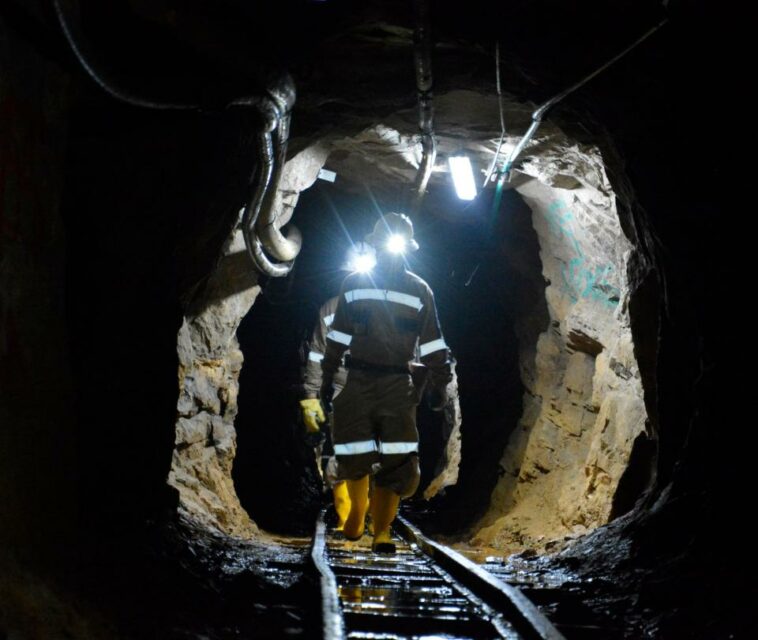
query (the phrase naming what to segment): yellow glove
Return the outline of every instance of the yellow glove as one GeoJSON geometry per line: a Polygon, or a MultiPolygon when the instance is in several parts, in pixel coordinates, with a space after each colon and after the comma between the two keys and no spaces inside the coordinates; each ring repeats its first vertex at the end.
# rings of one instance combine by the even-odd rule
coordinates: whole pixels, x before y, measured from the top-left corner
{"type": "Polygon", "coordinates": [[[320,431],[319,425],[325,422],[326,418],[319,399],[313,398],[300,400],[300,404],[302,411],[302,415],[305,426],[308,433],[316,433],[320,431]]]}

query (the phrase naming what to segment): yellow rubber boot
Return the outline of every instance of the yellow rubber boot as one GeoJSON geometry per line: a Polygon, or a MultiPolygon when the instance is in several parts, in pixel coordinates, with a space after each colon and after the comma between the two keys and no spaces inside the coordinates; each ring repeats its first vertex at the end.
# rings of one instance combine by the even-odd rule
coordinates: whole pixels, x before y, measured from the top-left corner
{"type": "Polygon", "coordinates": [[[396,516],[400,500],[400,496],[389,489],[377,486],[374,490],[371,503],[372,509],[372,518],[374,530],[374,536],[372,546],[372,550],[379,553],[395,553],[396,549],[395,545],[392,541],[390,534],[390,527],[396,516]]]}
{"type": "Polygon", "coordinates": [[[372,514],[371,508],[372,510],[371,503],[371,497],[369,497],[369,501],[367,506],[366,529],[369,535],[374,536],[374,531],[373,522],[371,512],[372,514]]]}
{"type": "Polygon", "coordinates": [[[369,491],[369,501],[367,507],[366,528],[370,536],[374,536],[374,531],[373,522],[371,513],[372,513],[371,501],[375,487],[373,476],[370,478],[369,491]]]}
{"type": "Polygon", "coordinates": [[[346,539],[351,540],[358,540],[363,535],[365,523],[365,518],[368,506],[368,499],[369,477],[368,475],[358,480],[347,480],[346,483],[350,501],[350,511],[343,527],[343,533],[346,539]]]}
{"type": "Polygon", "coordinates": [[[333,486],[333,494],[334,506],[338,519],[336,529],[338,531],[342,531],[346,520],[349,514],[351,504],[346,482],[339,482],[333,486]]]}

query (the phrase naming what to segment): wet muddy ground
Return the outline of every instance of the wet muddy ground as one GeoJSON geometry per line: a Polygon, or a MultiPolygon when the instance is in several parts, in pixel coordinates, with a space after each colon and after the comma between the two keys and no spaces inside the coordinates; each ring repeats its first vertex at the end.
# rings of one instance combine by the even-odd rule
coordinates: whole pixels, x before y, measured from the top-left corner
{"type": "Polygon", "coordinates": [[[497,613],[417,547],[398,537],[393,538],[397,546],[396,554],[382,554],[371,552],[370,536],[365,535],[358,543],[335,539],[328,533],[326,543],[330,565],[335,575],[348,637],[398,640],[424,638],[455,638],[459,640],[504,637],[517,639],[518,635],[506,618],[497,613]]]}
{"type": "Polygon", "coordinates": [[[186,521],[181,521],[164,530],[164,539],[169,545],[162,550],[184,577],[189,587],[180,599],[175,601],[171,619],[164,620],[163,634],[156,637],[184,640],[194,639],[215,640],[258,638],[309,638],[315,636],[318,626],[315,606],[319,605],[316,587],[308,570],[310,538],[280,538],[264,535],[254,540],[240,540],[200,528],[186,521]]]}
{"type": "MultiPolygon", "coordinates": [[[[63,597],[46,608],[47,622],[43,633],[23,638],[75,637],[84,640],[107,638],[115,640],[243,640],[255,638],[311,638],[320,636],[320,592],[309,562],[310,537],[277,537],[265,534],[251,540],[237,539],[213,532],[180,518],[153,529],[147,554],[123,554],[118,561],[111,545],[94,553],[90,561],[98,567],[66,587],[63,597]],[[98,633],[97,627],[108,628],[107,633],[98,633]]],[[[546,557],[530,551],[506,557],[455,543],[455,548],[481,563],[489,571],[521,589],[569,639],[724,638],[756,637],[739,634],[751,626],[750,611],[733,598],[736,586],[725,579],[719,584],[703,564],[675,560],[653,571],[661,562],[651,558],[647,565],[629,562],[632,549],[615,537],[599,533],[574,541],[559,553],[546,557]]],[[[343,597],[346,607],[382,605],[389,593],[406,612],[424,618],[423,606],[442,607],[462,605],[449,590],[429,599],[413,614],[420,599],[389,582],[404,578],[403,569],[386,584],[362,584],[352,573],[361,556],[373,555],[358,548],[355,557],[343,555],[339,560],[344,574],[343,597]]],[[[16,592],[21,599],[35,586],[27,581],[16,592]]],[[[0,618],[12,630],[13,619],[0,618]]],[[[41,612],[27,611],[31,619],[41,612]]]]}

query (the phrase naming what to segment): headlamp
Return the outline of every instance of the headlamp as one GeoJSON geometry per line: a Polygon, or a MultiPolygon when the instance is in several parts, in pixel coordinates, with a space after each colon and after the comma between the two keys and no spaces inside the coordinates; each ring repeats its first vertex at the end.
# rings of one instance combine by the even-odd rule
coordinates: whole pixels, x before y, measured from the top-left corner
{"type": "Polygon", "coordinates": [[[366,273],[370,272],[376,264],[376,259],[374,249],[368,244],[359,242],[351,249],[348,255],[347,265],[347,269],[353,272],[366,273]]]}
{"type": "Polygon", "coordinates": [[[366,273],[372,270],[376,263],[375,257],[369,253],[361,253],[354,256],[352,263],[353,271],[362,273],[366,273]]]}
{"type": "Polygon", "coordinates": [[[386,248],[389,252],[397,254],[404,253],[406,249],[406,241],[405,237],[399,234],[392,234],[388,239],[386,244],[386,248]]]}

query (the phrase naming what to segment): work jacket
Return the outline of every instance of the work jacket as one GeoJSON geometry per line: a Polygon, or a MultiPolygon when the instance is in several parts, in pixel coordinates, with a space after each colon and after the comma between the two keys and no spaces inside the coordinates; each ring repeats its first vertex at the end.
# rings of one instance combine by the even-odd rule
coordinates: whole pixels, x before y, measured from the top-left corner
{"type": "MultiPolygon", "coordinates": [[[[318,398],[320,389],[322,385],[322,370],[321,365],[326,347],[326,337],[333,322],[338,302],[338,296],[334,296],[323,304],[319,310],[319,318],[311,337],[303,378],[303,398],[318,398]]],[[[333,379],[335,395],[344,387],[347,374],[341,362],[333,379]]]]}
{"type": "Polygon", "coordinates": [[[428,370],[427,383],[434,388],[444,388],[451,379],[450,354],[440,329],[432,291],[425,281],[408,270],[402,268],[394,272],[353,273],[346,278],[341,288],[333,322],[326,337],[326,349],[321,363],[325,382],[333,381],[346,349],[351,350],[346,367],[371,370],[373,365],[377,371],[404,370],[410,372],[411,362],[417,357],[428,370]]]}

